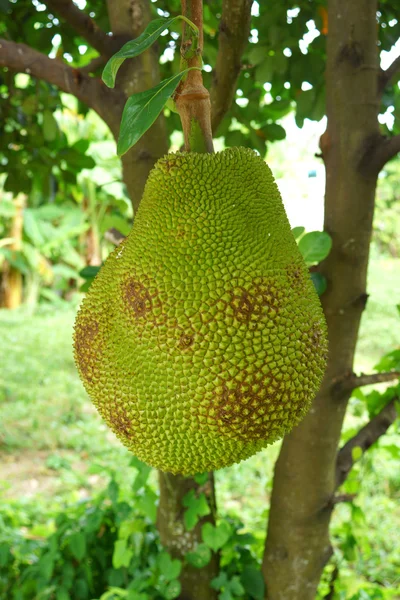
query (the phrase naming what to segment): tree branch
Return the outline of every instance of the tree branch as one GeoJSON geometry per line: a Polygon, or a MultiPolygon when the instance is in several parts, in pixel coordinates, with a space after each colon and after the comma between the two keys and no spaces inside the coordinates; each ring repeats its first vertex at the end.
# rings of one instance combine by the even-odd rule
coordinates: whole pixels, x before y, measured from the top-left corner
{"type": "Polygon", "coordinates": [[[363,454],[383,435],[384,435],[390,426],[396,419],[397,413],[395,403],[400,397],[395,397],[352,438],[339,450],[336,463],[336,488],[340,487],[347,477],[354,463],[352,452],[353,448],[360,447],[363,454]]]}
{"type": "Polygon", "coordinates": [[[379,74],[378,85],[378,91],[379,95],[381,95],[390,81],[394,78],[396,74],[400,74],[400,55],[392,62],[386,70],[381,69],[379,74]]]}
{"type": "Polygon", "coordinates": [[[105,66],[106,62],[107,62],[107,58],[103,56],[98,56],[91,60],[88,64],[83,67],[79,68],[79,71],[82,73],[90,74],[105,66]]]}
{"type": "Polygon", "coordinates": [[[359,164],[360,170],[369,176],[373,173],[379,173],[388,161],[395,157],[400,151],[400,134],[390,137],[379,135],[375,135],[366,140],[359,164]]]}
{"type": "Polygon", "coordinates": [[[213,74],[213,82],[211,92],[212,122],[212,129],[215,133],[225,114],[228,110],[233,100],[239,75],[241,70],[241,58],[249,37],[252,0],[222,0],[222,13],[219,32],[219,44],[216,64],[213,74]]]}
{"type": "Polygon", "coordinates": [[[341,393],[351,391],[357,388],[369,385],[388,382],[395,380],[400,378],[400,372],[396,371],[392,371],[388,372],[384,372],[369,374],[362,374],[358,376],[353,373],[339,381],[336,381],[333,386],[333,391],[336,393],[341,393]]]}
{"type": "Polygon", "coordinates": [[[56,86],[61,90],[75,96],[97,112],[110,128],[114,135],[118,135],[120,118],[126,96],[117,91],[108,89],[99,79],[91,77],[80,70],[72,68],[57,59],[52,59],[24,44],[16,43],[0,38],[0,67],[6,67],[15,72],[26,73],[56,86]]]}
{"type": "Polygon", "coordinates": [[[80,35],[95,49],[101,54],[107,56],[111,56],[116,50],[114,40],[98,27],[91,17],[81,10],[77,6],[72,0],[44,0],[47,7],[55,12],[59,15],[80,35]]]}

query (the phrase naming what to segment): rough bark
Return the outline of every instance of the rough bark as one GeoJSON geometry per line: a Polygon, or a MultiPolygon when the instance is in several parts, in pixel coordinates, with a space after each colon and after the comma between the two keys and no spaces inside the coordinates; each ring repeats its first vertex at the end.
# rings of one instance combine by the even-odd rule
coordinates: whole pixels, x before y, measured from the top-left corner
{"type": "Polygon", "coordinates": [[[368,139],[379,136],[377,117],[377,68],[378,64],[376,18],[377,2],[369,0],[329,0],[328,5],[329,17],[328,54],[326,75],[328,128],[320,143],[326,168],[325,229],[332,237],[333,245],[330,255],[320,267],[320,272],[327,278],[328,287],[322,299],[329,329],[329,361],[323,384],[307,417],[285,438],[275,470],[268,531],[263,563],[268,600],[314,600],[321,573],[332,552],[329,537],[329,524],[335,487],[335,470],[337,450],[345,411],[350,391],[334,394],[332,384],[353,371],[353,360],[361,315],[366,303],[366,281],[377,171],[368,174],[359,167],[368,139]]]}

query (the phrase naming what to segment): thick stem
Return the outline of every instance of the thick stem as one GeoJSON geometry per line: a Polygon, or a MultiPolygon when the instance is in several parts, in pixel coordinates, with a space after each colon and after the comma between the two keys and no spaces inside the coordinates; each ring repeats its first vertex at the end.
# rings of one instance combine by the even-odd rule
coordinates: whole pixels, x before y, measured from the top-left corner
{"type": "Polygon", "coordinates": [[[203,45],[203,5],[202,0],[182,0],[182,14],[192,21],[198,28],[199,32],[197,39],[192,28],[184,21],[181,49],[181,69],[191,68],[179,87],[175,95],[176,106],[181,119],[184,136],[186,151],[205,152],[213,152],[213,146],[211,124],[211,107],[209,91],[204,87],[201,70],[202,62],[201,54],[203,45]]]}

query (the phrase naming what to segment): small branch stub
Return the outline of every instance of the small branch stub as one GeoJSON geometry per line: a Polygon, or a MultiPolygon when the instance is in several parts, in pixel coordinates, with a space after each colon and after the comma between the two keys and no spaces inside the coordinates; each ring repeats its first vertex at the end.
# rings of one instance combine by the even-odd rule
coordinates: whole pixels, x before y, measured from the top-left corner
{"type": "Polygon", "coordinates": [[[199,28],[198,38],[193,30],[184,22],[181,49],[181,69],[191,68],[184,80],[180,84],[174,97],[175,103],[181,119],[184,135],[185,151],[205,152],[212,153],[213,149],[211,122],[211,107],[209,91],[204,87],[201,70],[202,64],[201,54],[203,45],[203,11],[202,0],[182,0],[182,14],[193,22],[199,28]]]}

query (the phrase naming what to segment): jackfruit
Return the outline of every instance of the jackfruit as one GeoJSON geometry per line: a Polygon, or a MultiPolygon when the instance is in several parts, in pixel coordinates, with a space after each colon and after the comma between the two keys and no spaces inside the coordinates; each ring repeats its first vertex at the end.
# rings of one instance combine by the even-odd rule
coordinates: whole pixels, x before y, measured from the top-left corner
{"type": "Polygon", "coordinates": [[[319,300],[290,228],[277,186],[269,169],[262,159],[249,149],[232,148],[216,154],[175,153],[160,159],[150,174],[132,231],[108,258],[90,288],[77,316],[74,337],[76,362],[85,387],[103,418],[124,444],[141,460],[164,471],[189,475],[223,467],[245,459],[281,437],[299,422],[309,408],[323,376],[327,349],[326,326],[319,300]]]}

